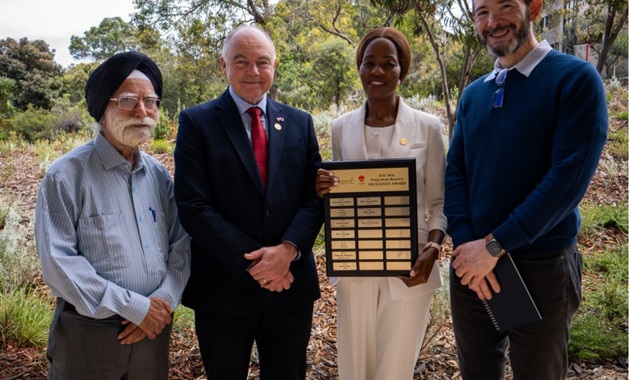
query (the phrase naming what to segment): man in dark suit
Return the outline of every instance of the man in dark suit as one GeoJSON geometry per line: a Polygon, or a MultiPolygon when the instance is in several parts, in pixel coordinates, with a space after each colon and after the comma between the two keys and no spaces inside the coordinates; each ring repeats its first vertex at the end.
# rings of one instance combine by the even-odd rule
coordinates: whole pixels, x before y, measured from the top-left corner
{"type": "Polygon", "coordinates": [[[251,350],[255,340],[259,355],[262,380],[305,379],[306,349],[310,335],[313,303],[320,296],[312,246],[323,222],[322,204],[315,192],[315,178],[321,159],[311,116],[304,112],[278,103],[265,96],[272,84],[277,60],[273,43],[267,34],[254,26],[240,26],[228,35],[222,52],[221,65],[229,83],[229,89],[219,98],[181,112],[175,154],[175,193],[182,224],[192,238],[192,273],[183,297],[183,304],[195,310],[195,325],[204,366],[209,380],[247,379],[251,350]]]}

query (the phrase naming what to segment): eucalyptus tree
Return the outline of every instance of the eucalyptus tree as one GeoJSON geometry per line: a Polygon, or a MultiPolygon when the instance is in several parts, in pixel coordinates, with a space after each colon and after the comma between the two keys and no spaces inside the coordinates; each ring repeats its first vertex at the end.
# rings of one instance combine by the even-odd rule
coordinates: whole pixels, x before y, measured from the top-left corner
{"type": "Polygon", "coordinates": [[[412,11],[421,27],[417,30],[426,36],[432,48],[442,80],[441,84],[449,130],[449,136],[451,136],[454,128],[455,120],[455,110],[451,105],[451,89],[448,78],[447,67],[445,60],[445,54],[450,44],[454,41],[460,42],[463,50],[460,75],[457,87],[457,104],[464,88],[468,83],[474,62],[483,49],[476,38],[473,22],[472,0],[369,0],[375,5],[387,10],[393,16],[401,20],[412,11]]]}
{"type": "Polygon", "coordinates": [[[172,30],[173,26],[192,18],[202,20],[208,17],[220,18],[226,20],[228,29],[243,22],[249,23],[254,22],[266,29],[266,25],[273,13],[273,1],[267,0],[135,0],[136,12],[131,21],[138,25],[151,25],[159,30],[166,31],[172,30]]]}
{"type": "Polygon", "coordinates": [[[269,28],[281,56],[277,81],[280,99],[289,102],[296,102],[300,106],[312,110],[316,108],[325,109],[334,104],[338,106],[351,100],[355,101],[362,96],[361,86],[354,59],[356,47],[363,34],[374,27],[389,24],[384,12],[370,4],[369,0],[283,0],[276,4],[274,15],[270,20],[269,28]]]}
{"type": "Polygon", "coordinates": [[[49,45],[42,40],[35,40],[29,41],[26,37],[17,41],[11,38],[0,40],[0,77],[8,78],[14,80],[13,98],[11,102],[16,109],[26,110],[30,103],[34,108],[51,109],[51,99],[56,96],[60,84],[56,79],[63,71],[62,67],[54,61],[54,51],[51,51],[49,45]]]}
{"type": "Polygon", "coordinates": [[[92,27],[81,36],[72,35],[70,40],[69,53],[77,60],[88,58],[97,61],[102,61],[117,53],[133,50],[141,50],[142,45],[138,35],[139,33],[135,26],[126,22],[121,17],[103,18],[98,26],[92,27]]]}
{"type": "Polygon", "coordinates": [[[596,68],[601,76],[607,63],[610,52],[621,32],[625,29],[625,34],[627,37],[628,17],[628,0],[586,0],[578,4],[585,10],[581,16],[583,24],[581,32],[581,37],[589,42],[599,42],[592,45],[598,54],[598,62],[596,68]]]}

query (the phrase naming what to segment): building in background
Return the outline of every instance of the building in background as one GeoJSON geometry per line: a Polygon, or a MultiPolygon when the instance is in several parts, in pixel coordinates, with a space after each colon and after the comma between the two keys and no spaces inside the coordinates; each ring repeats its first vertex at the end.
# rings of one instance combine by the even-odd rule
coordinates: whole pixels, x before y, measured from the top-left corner
{"type": "MultiPolygon", "coordinates": [[[[548,41],[554,49],[585,59],[597,66],[603,40],[602,25],[606,18],[607,9],[603,2],[598,7],[599,12],[595,12],[589,1],[567,0],[557,0],[545,3],[542,17],[537,26],[537,34],[548,41]]],[[[606,65],[602,72],[602,78],[607,79],[615,78],[626,81],[628,77],[628,37],[627,16],[625,17],[625,25],[619,34],[606,58],[606,65]]]]}

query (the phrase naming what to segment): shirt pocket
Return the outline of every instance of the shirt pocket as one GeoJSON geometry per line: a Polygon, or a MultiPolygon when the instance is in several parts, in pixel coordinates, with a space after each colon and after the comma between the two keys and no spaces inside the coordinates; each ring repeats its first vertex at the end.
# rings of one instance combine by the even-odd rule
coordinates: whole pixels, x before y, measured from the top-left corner
{"type": "Polygon", "coordinates": [[[119,268],[123,268],[127,265],[125,252],[129,252],[131,241],[126,228],[122,214],[113,214],[111,215],[102,215],[80,218],[77,228],[77,234],[79,253],[85,257],[99,273],[108,272],[119,268]]]}

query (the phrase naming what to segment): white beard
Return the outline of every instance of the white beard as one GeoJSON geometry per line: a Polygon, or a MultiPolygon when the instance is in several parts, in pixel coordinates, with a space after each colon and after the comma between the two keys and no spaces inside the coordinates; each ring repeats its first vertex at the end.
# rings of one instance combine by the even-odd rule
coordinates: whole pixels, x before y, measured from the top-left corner
{"type": "Polygon", "coordinates": [[[112,125],[109,129],[109,131],[114,138],[124,145],[134,148],[149,140],[157,123],[156,120],[148,116],[143,118],[128,117],[124,118],[114,116],[112,125]],[[142,127],[138,126],[142,123],[142,127]]]}

